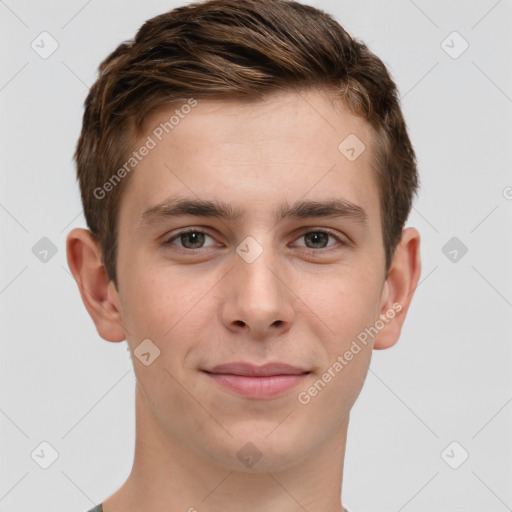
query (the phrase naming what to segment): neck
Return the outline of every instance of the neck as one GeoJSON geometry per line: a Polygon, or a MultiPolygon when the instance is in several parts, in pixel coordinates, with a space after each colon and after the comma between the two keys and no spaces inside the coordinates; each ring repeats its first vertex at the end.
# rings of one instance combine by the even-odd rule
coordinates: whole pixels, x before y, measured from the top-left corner
{"type": "Polygon", "coordinates": [[[150,412],[136,385],[136,439],[134,460],[131,473],[123,486],[103,502],[103,512],[167,512],[171,510],[180,510],[188,512],[224,512],[228,510],[245,510],[249,503],[252,512],[295,512],[302,509],[311,512],[343,512],[341,493],[348,419],[343,424],[338,433],[314,451],[309,458],[294,462],[286,467],[278,460],[273,463],[268,461],[264,471],[257,471],[257,463],[250,471],[237,471],[223,466],[206,454],[198,452],[188,447],[186,443],[167,432],[150,412]]]}

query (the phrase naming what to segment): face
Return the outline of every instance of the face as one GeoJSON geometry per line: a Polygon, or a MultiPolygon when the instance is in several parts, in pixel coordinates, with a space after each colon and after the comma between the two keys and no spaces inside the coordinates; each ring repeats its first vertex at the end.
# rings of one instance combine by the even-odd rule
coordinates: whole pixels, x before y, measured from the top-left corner
{"type": "Polygon", "coordinates": [[[365,345],[358,336],[379,319],[384,292],[385,273],[378,191],[370,160],[372,148],[368,126],[339,104],[334,104],[325,92],[311,90],[300,94],[289,92],[273,96],[270,100],[254,104],[201,100],[161,141],[153,134],[156,127],[168,120],[176,108],[155,113],[147,121],[147,131],[140,139],[141,145],[150,135],[156,143],[132,173],[120,206],[117,262],[119,306],[132,353],[145,339],[148,365],[133,357],[144,417],[182,445],[228,469],[241,469],[236,454],[250,441],[262,455],[257,470],[281,469],[304,460],[328,441],[336,439],[363,385],[372,353],[371,336],[365,345]],[[210,373],[216,365],[243,362],[257,366],[279,362],[298,368],[300,375],[275,377],[253,377],[210,373]],[[352,133],[367,147],[356,159],[339,145],[352,133]],[[201,208],[185,202],[210,202],[201,208]],[[344,356],[352,348],[352,358],[344,356]]]}

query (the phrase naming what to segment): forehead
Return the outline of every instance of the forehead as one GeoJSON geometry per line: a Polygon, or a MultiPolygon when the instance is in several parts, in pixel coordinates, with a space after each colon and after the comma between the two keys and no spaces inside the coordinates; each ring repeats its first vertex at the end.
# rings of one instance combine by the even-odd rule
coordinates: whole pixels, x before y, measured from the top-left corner
{"type": "Polygon", "coordinates": [[[274,212],[279,204],[295,202],[299,197],[313,201],[336,196],[362,207],[371,216],[379,218],[378,193],[372,163],[373,142],[371,129],[363,119],[355,116],[340,102],[334,102],[325,90],[310,90],[299,92],[288,91],[270,96],[263,101],[251,102],[218,100],[190,99],[152,113],[145,121],[144,130],[134,145],[136,151],[144,146],[149,147],[132,172],[122,200],[121,210],[132,216],[139,216],[149,208],[164,201],[169,197],[194,196],[198,199],[215,199],[237,205],[238,209],[251,211],[268,210],[272,203],[274,212]]]}

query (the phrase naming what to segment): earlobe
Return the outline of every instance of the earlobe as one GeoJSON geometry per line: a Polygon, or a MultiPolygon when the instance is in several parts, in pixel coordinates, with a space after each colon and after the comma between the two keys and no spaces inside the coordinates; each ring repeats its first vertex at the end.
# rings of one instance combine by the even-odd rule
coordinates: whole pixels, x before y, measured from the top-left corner
{"type": "Polygon", "coordinates": [[[95,325],[99,335],[105,340],[114,342],[123,341],[126,337],[125,330],[122,323],[122,318],[117,298],[112,297],[111,285],[101,259],[101,252],[89,229],[75,228],[68,235],[66,241],[67,259],[70,270],[78,286],[84,304],[95,325]]]}
{"type": "Polygon", "coordinates": [[[407,228],[403,230],[401,240],[395,251],[394,257],[383,288],[380,314],[385,316],[385,326],[377,335],[374,342],[374,349],[385,349],[395,345],[399,338],[404,321],[413,296],[418,283],[421,271],[420,242],[420,236],[417,230],[413,228],[407,228]]]}

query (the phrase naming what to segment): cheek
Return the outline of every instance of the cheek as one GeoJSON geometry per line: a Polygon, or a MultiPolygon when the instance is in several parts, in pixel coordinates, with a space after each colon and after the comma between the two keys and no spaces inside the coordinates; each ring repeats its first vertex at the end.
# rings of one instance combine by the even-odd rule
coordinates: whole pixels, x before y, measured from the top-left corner
{"type": "Polygon", "coordinates": [[[322,277],[318,276],[310,281],[303,281],[300,296],[316,315],[319,321],[325,323],[326,331],[336,344],[355,336],[368,325],[373,323],[378,316],[380,303],[380,282],[379,277],[376,273],[371,271],[372,267],[368,265],[366,271],[363,264],[362,268],[348,267],[341,268],[338,272],[322,277]]]}
{"type": "MultiPolygon", "coordinates": [[[[339,422],[343,420],[359,395],[366,378],[372,355],[373,339],[367,335],[365,329],[373,325],[378,316],[380,301],[378,276],[372,276],[368,273],[351,269],[344,276],[332,281],[329,285],[322,288],[322,298],[318,297],[316,313],[320,319],[327,327],[324,331],[326,335],[321,341],[325,351],[322,360],[322,367],[319,371],[319,379],[326,383],[325,388],[315,401],[319,409],[332,416],[332,420],[326,428],[338,428],[339,422]]],[[[319,390],[324,385],[319,384],[319,390]]]]}
{"type": "Polygon", "coordinates": [[[129,336],[133,339],[141,337],[158,340],[172,327],[173,319],[180,318],[180,296],[174,284],[172,287],[145,262],[139,262],[134,258],[123,270],[124,285],[122,289],[123,303],[123,318],[125,325],[129,332],[129,336]]]}
{"type": "Polygon", "coordinates": [[[193,276],[189,268],[181,269],[170,266],[166,267],[154,265],[147,261],[138,263],[134,261],[126,270],[130,278],[125,290],[126,300],[123,315],[128,323],[127,326],[133,338],[151,338],[162,350],[171,345],[178,351],[180,346],[186,347],[186,339],[193,337],[197,334],[198,325],[206,319],[211,322],[212,308],[208,293],[216,284],[218,277],[214,276],[199,275],[193,276]]]}

